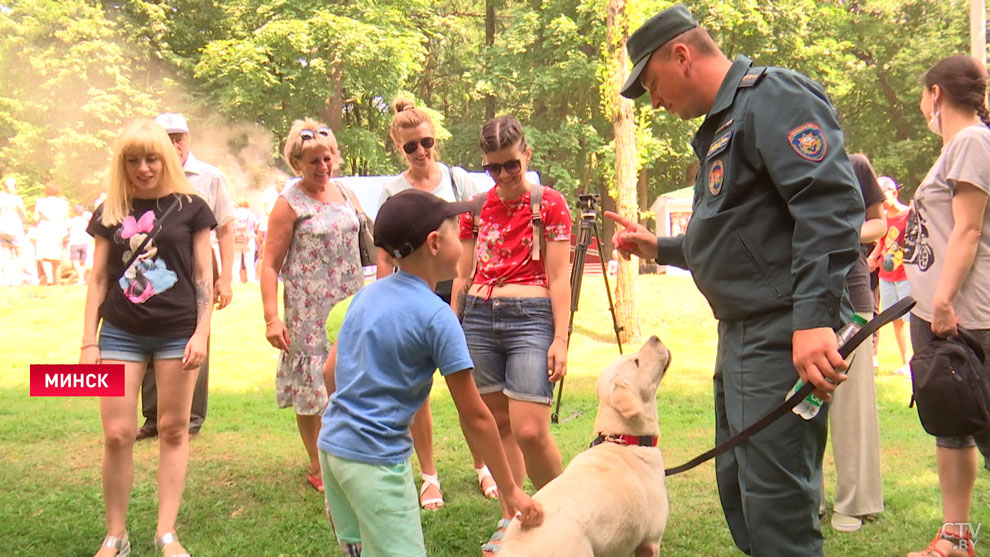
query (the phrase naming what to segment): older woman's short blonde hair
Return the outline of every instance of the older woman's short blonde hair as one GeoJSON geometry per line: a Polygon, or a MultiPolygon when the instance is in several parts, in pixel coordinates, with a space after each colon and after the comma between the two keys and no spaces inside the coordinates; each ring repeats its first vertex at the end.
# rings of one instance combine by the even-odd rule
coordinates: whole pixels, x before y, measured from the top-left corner
{"type": "Polygon", "coordinates": [[[333,132],[326,125],[309,117],[293,121],[283,151],[284,159],[297,176],[301,174],[299,163],[304,149],[316,146],[321,146],[329,148],[335,157],[334,167],[339,166],[340,160],[339,148],[333,132]]]}
{"type": "Polygon", "coordinates": [[[101,218],[101,222],[106,226],[113,226],[121,222],[129,214],[132,204],[132,187],[127,176],[125,159],[127,155],[141,155],[151,153],[157,155],[162,162],[162,184],[167,193],[177,193],[189,195],[197,195],[186,178],[176,150],[164,128],[152,120],[136,120],[124,128],[114,144],[110,170],[110,180],[101,218]]]}

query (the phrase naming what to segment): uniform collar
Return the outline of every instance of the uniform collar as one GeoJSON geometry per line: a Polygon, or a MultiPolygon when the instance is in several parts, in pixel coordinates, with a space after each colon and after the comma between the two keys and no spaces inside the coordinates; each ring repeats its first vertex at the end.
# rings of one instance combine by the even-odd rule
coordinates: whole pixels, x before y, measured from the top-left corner
{"type": "Polygon", "coordinates": [[[197,159],[190,151],[183,166],[183,170],[186,175],[197,175],[202,174],[205,164],[197,159]]]}
{"type": "Polygon", "coordinates": [[[747,73],[752,65],[752,61],[745,56],[740,55],[735,58],[718,91],[713,105],[708,114],[710,116],[718,113],[731,106],[737,89],[743,76],[747,73]]]}

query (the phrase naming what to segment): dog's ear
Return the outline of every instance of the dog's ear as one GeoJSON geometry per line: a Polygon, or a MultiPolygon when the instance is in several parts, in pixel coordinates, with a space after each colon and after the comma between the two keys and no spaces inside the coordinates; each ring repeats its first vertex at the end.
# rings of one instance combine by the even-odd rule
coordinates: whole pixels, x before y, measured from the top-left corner
{"type": "Polygon", "coordinates": [[[626,383],[617,381],[612,383],[612,389],[610,395],[611,406],[617,410],[625,419],[629,419],[638,414],[643,413],[643,406],[642,401],[637,392],[626,383]]]}

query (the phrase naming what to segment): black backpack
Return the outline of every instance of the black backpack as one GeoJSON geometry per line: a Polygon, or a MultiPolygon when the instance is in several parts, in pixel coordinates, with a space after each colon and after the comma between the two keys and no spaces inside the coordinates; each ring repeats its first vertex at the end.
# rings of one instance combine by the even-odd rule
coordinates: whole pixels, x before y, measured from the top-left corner
{"type": "Polygon", "coordinates": [[[916,403],[921,423],[928,433],[935,436],[954,436],[971,435],[990,429],[990,379],[987,375],[984,350],[969,332],[959,328],[959,336],[946,339],[937,338],[921,351],[915,353],[910,362],[913,389],[912,404],[916,403]]]}

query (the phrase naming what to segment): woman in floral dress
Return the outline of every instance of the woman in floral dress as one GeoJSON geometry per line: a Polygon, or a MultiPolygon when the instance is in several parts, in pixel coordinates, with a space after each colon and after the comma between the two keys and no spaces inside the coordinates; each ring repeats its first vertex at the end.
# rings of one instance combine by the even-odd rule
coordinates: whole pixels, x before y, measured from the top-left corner
{"type": "Polygon", "coordinates": [[[321,372],[330,350],[324,330],[326,316],[335,304],[356,292],[364,282],[358,247],[359,224],[355,210],[348,202],[344,187],[330,179],[341,160],[336,140],[327,126],[308,118],[293,122],[284,150],[285,160],[301,179],[283,189],[269,217],[267,244],[263,259],[260,278],[267,340],[281,351],[276,378],[277,399],[280,408],[293,407],[300,434],[309,457],[308,481],[316,490],[323,491],[317,446],[322,413],[328,402],[328,395],[321,372]],[[279,275],[284,285],[284,319],[279,319],[277,299],[279,275]]]}

